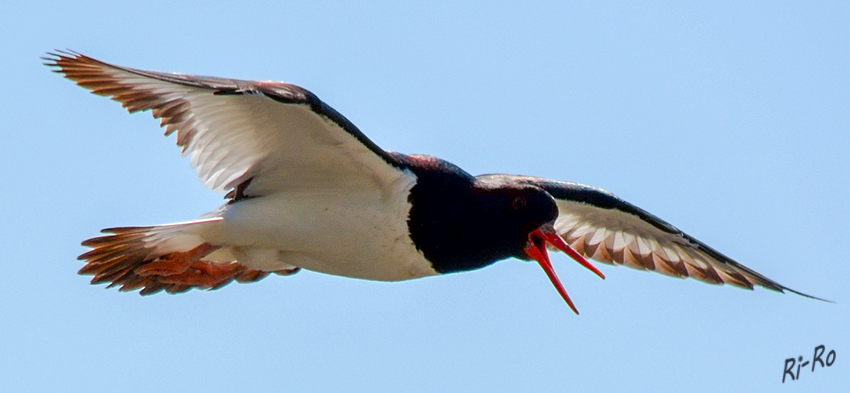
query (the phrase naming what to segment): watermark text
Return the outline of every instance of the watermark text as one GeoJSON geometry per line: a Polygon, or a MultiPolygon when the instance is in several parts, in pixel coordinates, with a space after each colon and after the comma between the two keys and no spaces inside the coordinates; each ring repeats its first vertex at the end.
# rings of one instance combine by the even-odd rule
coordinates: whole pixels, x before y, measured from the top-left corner
{"type": "Polygon", "coordinates": [[[789,376],[791,381],[800,379],[800,370],[808,370],[808,365],[811,365],[811,372],[814,372],[818,365],[822,368],[831,367],[834,363],[836,358],[836,354],[835,350],[830,350],[825,356],[826,349],[825,345],[820,345],[816,347],[815,346],[813,358],[804,362],[804,358],[801,354],[798,358],[786,358],[782,380],[783,384],[789,376]]]}

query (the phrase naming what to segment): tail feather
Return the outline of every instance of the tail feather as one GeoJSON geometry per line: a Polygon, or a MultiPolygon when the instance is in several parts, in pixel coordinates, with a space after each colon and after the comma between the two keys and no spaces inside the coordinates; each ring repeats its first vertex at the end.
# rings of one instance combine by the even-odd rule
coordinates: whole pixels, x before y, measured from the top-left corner
{"type": "MultiPolygon", "coordinates": [[[[217,289],[235,280],[240,283],[256,282],[268,276],[270,272],[250,269],[236,261],[204,260],[207,256],[222,247],[205,242],[198,234],[198,227],[205,225],[214,225],[215,220],[206,219],[184,223],[156,226],[126,227],[108,228],[100,232],[107,234],[83,241],[81,245],[93,248],[77,258],[86,262],[78,273],[82,275],[92,275],[91,284],[110,283],[106,288],[119,287],[120,292],[140,289],[141,296],[164,291],[168,293],[181,293],[193,288],[204,289],[217,289]]],[[[299,268],[274,272],[283,275],[294,274],[299,268]]]]}

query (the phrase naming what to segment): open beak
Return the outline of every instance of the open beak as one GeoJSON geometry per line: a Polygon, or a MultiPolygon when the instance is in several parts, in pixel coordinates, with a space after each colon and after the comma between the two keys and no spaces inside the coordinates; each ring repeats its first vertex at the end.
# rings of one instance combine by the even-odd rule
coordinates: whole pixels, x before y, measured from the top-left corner
{"type": "Polygon", "coordinates": [[[580,314],[577,310],[556,274],[551,263],[546,247],[547,242],[567,254],[579,263],[596,274],[603,279],[605,278],[603,274],[587,261],[583,256],[579,254],[563,241],[551,224],[545,224],[531,232],[528,236],[528,244],[524,250],[529,257],[537,261],[546,273],[550,280],[562,297],[576,314],[580,314]]]}

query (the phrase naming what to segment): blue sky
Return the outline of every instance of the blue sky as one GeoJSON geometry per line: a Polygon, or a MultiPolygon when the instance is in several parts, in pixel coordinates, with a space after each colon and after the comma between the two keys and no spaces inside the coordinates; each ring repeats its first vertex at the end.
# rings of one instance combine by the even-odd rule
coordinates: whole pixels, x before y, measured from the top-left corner
{"type": "Polygon", "coordinates": [[[355,5],[318,2],[244,2],[228,5],[199,2],[32,2],[7,7],[0,16],[4,93],[0,95],[2,191],[0,217],[5,279],[0,289],[0,391],[450,391],[485,392],[502,391],[835,391],[850,385],[847,277],[850,168],[850,7],[844,2],[708,2],[704,3],[528,2],[513,5],[387,2],[355,5]],[[504,172],[543,176],[601,186],[661,217],[748,266],[791,288],[838,301],[830,304],[759,289],[752,292],[603,265],[604,282],[559,253],[553,264],[582,314],[574,316],[536,264],[509,260],[475,272],[396,283],[377,283],[306,272],[208,292],[142,297],[92,285],[77,273],[80,242],[105,227],[165,223],[191,219],[222,204],[221,196],[205,189],[148,113],[130,116],[114,102],[91,95],[40,65],[39,55],[54,48],[69,48],[107,61],[140,68],[242,78],[284,80],[310,89],[385,149],[438,155],[473,173],[504,172]],[[781,382],[785,358],[803,356],[808,361],[819,344],[837,352],[832,367],[800,372],[800,380],[781,382]]]}

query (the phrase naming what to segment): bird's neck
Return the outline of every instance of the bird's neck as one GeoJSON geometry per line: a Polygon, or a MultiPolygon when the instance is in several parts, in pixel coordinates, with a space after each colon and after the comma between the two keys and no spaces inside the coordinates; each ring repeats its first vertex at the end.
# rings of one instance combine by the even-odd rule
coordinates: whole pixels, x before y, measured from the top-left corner
{"type": "Polygon", "coordinates": [[[454,165],[443,160],[428,156],[403,156],[402,158],[411,172],[417,177],[417,182],[411,190],[409,201],[411,205],[408,223],[411,238],[416,246],[432,264],[435,270],[441,273],[447,273],[471,270],[487,266],[499,260],[512,257],[511,248],[504,244],[498,243],[492,233],[499,230],[488,223],[493,217],[481,208],[480,197],[474,191],[474,178],[454,165]]]}

